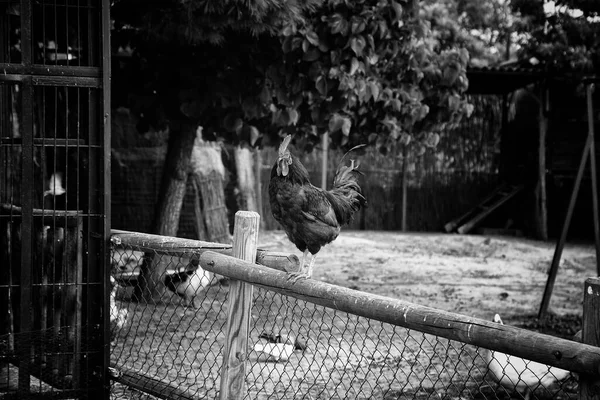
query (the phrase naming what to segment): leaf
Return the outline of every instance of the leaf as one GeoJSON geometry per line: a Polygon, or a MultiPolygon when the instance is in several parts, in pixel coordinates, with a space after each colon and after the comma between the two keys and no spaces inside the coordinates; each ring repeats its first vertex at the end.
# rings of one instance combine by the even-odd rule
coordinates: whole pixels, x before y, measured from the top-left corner
{"type": "Polygon", "coordinates": [[[182,103],[180,107],[180,112],[189,118],[194,119],[201,117],[204,110],[200,101],[195,100],[182,103]]]}
{"type": "Polygon", "coordinates": [[[395,13],[395,21],[399,21],[402,20],[402,16],[403,12],[402,6],[395,1],[394,0],[390,0],[392,1],[390,3],[395,13]]]}
{"type": "Polygon", "coordinates": [[[405,132],[402,132],[400,136],[400,138],[399,143],[405,145],[405,146],[409,144],[411,144],[410,143],[412,139],[411,135],[405,132]]]}
{"type": "Polygon", "coordinates": [[[318,107],[314,107],[311,111],[311,116],[312,122],[314,122],[316,124],[320,124],[321,122],[321,117],[320,108],[318,107]]]}
{"type": "Polygon", "coordinates": [[[354,16],[351,20],[351,30],[352,34],[357,34],[362,32],[365,28],[365,23],[363,19],[359,17],[354,16]]]}
{"type": "Polygon", "coordinates": [[[288,53],[293,50],[292,49],[293,37],[289,36],[285,38],[282,45],[282,50],[283,48],[284,53],[288,53]]]}
{"type": "Polygon", "coordinates": [[[302,43],[302,50],[306,53],[310,48],[310,42],[308,40],[304,39],[302,43]]]}
{"type": "Polygon", "coordinates": [[[269,88],[265,85],[262,89],[260,94],[259,97],[260,102],[264,104],[267,103],[271,102],[272,98],[272,96],[269,88]]]}
{"type": "Polygon", "coordinates": [[[256,142],[260,137],[261,136],[259,130],[254,126],[249,126],[250,136],[250,144],[253,146],[255,146],[256,142]]]}
{"type": "Polygon", "coordinates": [[[466,116],[469,117],[471,116],[474,110],[474,105],[470,103],[469,103],[465,105],[465,108],[466,116]]]}
{"type": "Polygon", "coordinates": [[[295,50],[301,47],[304,40],[303,39],[298,37],[294,37],[292,40],[292,49],[295,50]]]}
{"type": "Polygon", "coordinates": [[[328,52],[330,48],[329,49],[329,45],[323,40],[320,40],[318,46],[319,50],[323,52],[324,53],[328,52]]]}
{"type": "Polygon", "coordinates": [[[357,56],[362,56],[363,49],[365,48],[366,44],[364,37],[359,35],[360,36],[353,37],[350,41],[350,46],[351,48],[357,56]]]}
{"type": "Polygon", "coordinates": [[[374,65],[379,61],[379,55],[375,53],[370,56],[367,57],[369,64],[374,65]]]}
{"type": "Polygon", "coordinates": [[[284,36],[288,37],[294,34],[295,34],[295,26],[292,24],[288,24],[283,30],[283,32],[282,32],[284,36]]]}
{"type": "Polygon", "coordinates": [[[294,125],[298,122],[299,116],[299,114],[297,110],[292,108],[288,108],[287,110],[289,122],[289,124],[294,125]]]}
{"type": "Polygon", "coordinates": [[[380,39],[382,39],[386,37],[388,33],[388,27],[386,22],[382,20],[383,21],[379,21],[378,26],[379,33],[380,39]]]}
{"type": "Polygon", "coordinates": [[[372,97],[374,101],[377,101],[379,97],[380,90],[378,85],[374,82],[369,82],[368,85],[372,97]]]}
{"type": "Polygon", "coordinates": [[[348,29],[348,23],[344,17],[339,13],[335,13],[330,20],[329,24],[331,31],[332,35],[333,34],[339,33],[346,36],[348,29]]]}
{"type": "Polygon", "coordinates": [[[355,57],[353,57],[351,61],[351,65],[349,73],[350,75],[354,75],[359,66],[359,62],[357,58],[355,57]]]}
{"type": "Polygon", "coordinates": [[[320,52],[317,48],[311,48],[308,52],[304,53],[303,60],[306,61],[311,62],[317,60],[320,56],[321,53],[320,52]]]}
{"type": "Polygon", "coordinates": [[[320,46],[319,45],[319,38],[317,34],[313,31],[310,31],[306,33],[306,41],[307,39],[309,43],[316,47],[320,46]]]}
{"type": "Polygon", "coordinates": [[[339,63],[341,59],[341,51],[339,50],[334,50],[333,52],[332,50],[330,54],[331,64],[335,65],[339,64],[339,63]]]}
{"type": "Polygon", "coordinates": [[[419,109],[418,120],[422,120],[423,119],[428,115],[429,111],[429,107],[425,104],[423,104],[419,109]]]}
{"type": "Polygon", "coordinates": [[[431,148],[435,148],[439,144],[440,138],[439,134],[430,132],[431,133],[428,133],[426,138],[423,143],[426,146],[431,148]]]}
{"type": "Polygon", "coordinates": [[[327,82],[326,78],[324,76],[320,76],[317,80],[315,84],[317,90],[322,96],[326,96],[328,91],[327,82]]]}
{"type": "Polygon", "coordinates": [[[342,117],[338,114],[333,114],[330,119],[328,125],[328,129],[330,133],[334,133],[342,128],[343,122],[342,117]]]}
{"type": "Polygon", "coordinates": [[[342,125],[341,128],[342,132],[345,136],[349,136],[351,127],[352,125],[352,121],[347,117],[341,117],[342,121],[342,125]]]}
{"type": "Polygon", "coordinates": [[[235,131],[240,127],[243,125],[243,121],[233,113],[228,113],[225,117],[223,121],[223,128],[228,131],[231,132],[235,131]]]}
{"type": "Polygon", "coordinates": [[[460,97],[457,95],[453,95],[455,94],[448,96],[448,106],[449,110],[453,112],[458,110],[458,109],[460,105],[460,97]]]}

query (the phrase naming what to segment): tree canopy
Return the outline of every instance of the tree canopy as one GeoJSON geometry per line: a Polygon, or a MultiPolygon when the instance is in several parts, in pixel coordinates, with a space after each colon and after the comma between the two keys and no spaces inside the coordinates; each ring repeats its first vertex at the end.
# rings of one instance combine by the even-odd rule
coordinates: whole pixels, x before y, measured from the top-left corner
{"type": "Polygon", "coordinates": [[[457,123],[472,107],[461,97],[467,88],[466,69],[469,60],[468,39],[456,22],[444,16],[444,8],[425,5],[421,14],[412,11],[406,1],[362,1],[352,2],[333,0],[322,2],[232,1],[228,2],[171,0],[157,5],[135,0],[121,0],[114,5],[115,26],[118,31],[133,33],[134,55],[140,71],[137,82],[127,81],[130,106],[145,121],[140,128],[172,126],[184,120],[204,127],[204,134],[210,138],[253,145],[268,145],[277,141],[276,136],[289,131],[304,137],[308,149],[318,142],[318,135],[330,131],[334,145],[348,146],[359,142],[376,144],[384,153],[388,144],[397,140],[407,143],[415,139],[423,145],[434,146],[440,132],[457,123]]]}
{"type": "Polygon", "coordinates": [[[514,6],[516,11],[520,12],[524,17],[525,22],[520,29],[529,33],[522,41],[522,49],[519,55],[521,59],[534,62],[549,71],[565,73],[590,73],[600,70],[600,3],[592,0],[567,0],[551,1],[544,4],[538,2],[537,4],[530,0],[517,0],[514,6]]]}

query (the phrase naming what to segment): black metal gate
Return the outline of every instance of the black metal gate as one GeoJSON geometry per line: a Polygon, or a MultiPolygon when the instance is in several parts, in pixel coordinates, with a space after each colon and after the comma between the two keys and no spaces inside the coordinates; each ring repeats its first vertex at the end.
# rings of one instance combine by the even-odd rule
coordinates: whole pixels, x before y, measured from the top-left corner
{"type": "Polygon", "coordinates": [[[108,363],[108,297],[104,295],[108,287],[108,251],[110,195],[109,45],[109,0],[0,0],[0,393],[19,398],[46,396],[66,398],[108,397],[107,371],[108,363]]]}

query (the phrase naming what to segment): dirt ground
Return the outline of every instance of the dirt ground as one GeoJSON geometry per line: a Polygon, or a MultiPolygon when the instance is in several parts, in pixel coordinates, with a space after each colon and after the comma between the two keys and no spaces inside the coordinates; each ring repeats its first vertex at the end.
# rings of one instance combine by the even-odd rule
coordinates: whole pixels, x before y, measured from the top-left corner
{"type": "MultiPolygon", "coordinates": [[[[422,305],[482,318],[491,318],[498,312],[506,321],[537,315],[541,302],[555,248],[555,242],[544,242],[512,237],[447,234],[348,231],[343,231],[335,241],[321,250],[316,259],[313,278],[338,285],[409,301],[422,305]]],[[[567,244],[563,253],[552,296],[549,312],[559,315],[582,314],[583,285],[586,278],[597,276],[595,251],[592,244],[567,244]]],[[[261,232],[259,239],[260,247],[275,251],[288,251],[301,257],[301,253],[289,242],[282,231],[261,232]]]]}

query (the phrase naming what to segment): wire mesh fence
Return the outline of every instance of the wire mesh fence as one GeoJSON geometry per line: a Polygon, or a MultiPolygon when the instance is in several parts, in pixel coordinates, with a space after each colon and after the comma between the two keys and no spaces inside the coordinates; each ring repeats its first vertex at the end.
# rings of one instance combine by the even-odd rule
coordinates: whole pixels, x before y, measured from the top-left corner
{"type": "MultiPolygon", "coordinates": [[[[568,399],[578,397],[576,375],[567,371],[456,341],[329,308],[260,288],[254,288],[247,355],[239,355],[247,361],[244,399],[427,399],[432,398],[467,399],[551,398],[568,399]]],[[[111,318],[115,322],[120,311],[126,310],[125,324],[113,324],[111,364],[114,368],[111,398],[218,398],[226,338],[228,289],[227,281],[198,267],[199,251],[182,252],[180,248],[171,255],[164,249],[151,249],[125,245],[113,251],[113,266],[117,283],[111,318]],[[154,282],[143,282],[144,269],[154,262],[162,272],[154,282]]]]}

